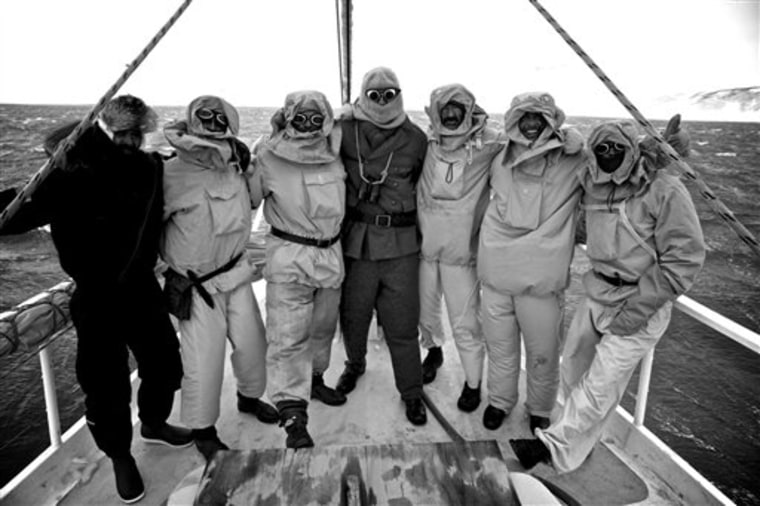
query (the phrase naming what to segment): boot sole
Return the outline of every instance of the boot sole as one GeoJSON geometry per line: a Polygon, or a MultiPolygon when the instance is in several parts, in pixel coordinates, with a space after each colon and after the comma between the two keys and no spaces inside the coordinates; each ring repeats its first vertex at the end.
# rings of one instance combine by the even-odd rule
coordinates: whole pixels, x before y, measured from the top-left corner
{"type": "Polygon", "coordinates": [[[143,491],[140,495],[134,498],[130,499],[126,499],[122,497],[119,494],[119,498],[123,503],[127,504],[131,504],[135,503],[139,501],[145,497],[145,491],[143,491]]]}
{"type": "Polygon", "coordinates": [[[156,438],[148,438],[142,435],[141,437],[143,441],[149,444],[158,444],[172,448],[178,448],[176,449],[186,448],[192,446],[194,442],[192,439],[186,443],[182,444],[172,444],[164,440],[156,438]]]}

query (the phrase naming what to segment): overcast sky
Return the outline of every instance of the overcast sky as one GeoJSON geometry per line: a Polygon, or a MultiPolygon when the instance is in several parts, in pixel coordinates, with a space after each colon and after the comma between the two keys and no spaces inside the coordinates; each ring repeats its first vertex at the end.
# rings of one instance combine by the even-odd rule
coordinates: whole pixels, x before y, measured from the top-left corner
{"type": "MultiPolygon", "coordinates": [[[[529,90],[550,90],[567,113],[625,115],[625,111],[527,0],[381,0],[354,0],[354,90],[358,90],[363,72],[380,65],[394,68],[400,79],[407,109],[422,110],[433,87],[456,81],[469,87],[487,111],[504,112],[514,94],[529,90]]],[[[336,107],[340,100],[334,0],[196,0],[120,92],[138,95],[153,105],[184,105],[199,94],[218,94],[239,106],[280,106],[288,92],[300,89],[321,89],[336,107]]],[[[731,87],[760,86],[760,0],[542,0],[552,14],[642,111],[658,97],[731,87]]],[[[181,0],[5,0],[0,3],[0,103],[92,104],[102,95],[180,4],[181,0]]]]}

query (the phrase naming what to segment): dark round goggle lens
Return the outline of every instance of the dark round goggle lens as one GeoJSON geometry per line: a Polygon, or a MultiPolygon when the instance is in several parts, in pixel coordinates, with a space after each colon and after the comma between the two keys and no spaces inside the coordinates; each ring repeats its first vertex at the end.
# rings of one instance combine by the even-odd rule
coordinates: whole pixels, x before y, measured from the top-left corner
{"type": "Polygon", "coordinates": [[[381,97],[387,102],[393,100],[400,92],[400,90],[395,88],[388,88],[386,89],[368,89],[366,92],[366,97],[371,100],[378,103],[381,97]]]}
{"type": "Polygon", "coordinates": [[[228,126],[228,121],[225,115],[222,113],[215,112],[210,109],[205,108],[199,109],[196,113],[196,115],[200,120],[205,121],[210,121],[215,118],[217,122],[224,126],[228,126]]]}
{"type": "Polygon", "coordinates": [[[619,153],[625,151],[625,145],[619,143],[613,142],[603,142],[594,147],[594,151],[596,154],[605,155],[611,153],[619,153]]]}
{"type": "Polygon", "coordinates": [[[316,126],[323,126],[325,118],[322,114],[318,114],[308,115],[302,113],[298,113],[293,117],[292,122],[298,124],[305,124],[308,120],[312,124],[316,126]]]}

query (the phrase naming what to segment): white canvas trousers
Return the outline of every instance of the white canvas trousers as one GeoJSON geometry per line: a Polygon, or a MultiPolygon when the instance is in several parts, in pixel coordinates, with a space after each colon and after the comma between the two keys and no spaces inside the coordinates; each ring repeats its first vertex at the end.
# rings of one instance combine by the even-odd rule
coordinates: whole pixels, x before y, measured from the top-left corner
{"type": "Polygon", "coordinates": [[[561,327],[563,314],[564,294],[554,293],[540,296],[526,295],[513,295],[500,292],[487,285],[482,286],[482,318],[488,356],[488,375],[487,380],[489,404],[509,413],[517,403],[521,353],[521,335],[524,342],[526,357],[527,396],[526,407],[530,415],[549,417],[556,398],[559,382],[559,359],[562,343],[561,327]]]}
{"type": "Polygon", "coordinates": [[[666,330],[671,317],[672,303],[668,302],[660,308],[642,329],[634,334],[625,336],[613,335],[604,331],[612,318],[605,306],[587,299],[578,306],[569,330],[561,364],[561,380],[564,399],[557,419],[545,430],[536,429],[536,435],[550,450],[554,467],[560,472],[569,472],[579,467],[588,456],[601,436],[604,425],[618,405],[634,371],[641,359],[655,346],[666,330]]]}
{"type": "Polygon", "coordinates": [[[230,356],[233,373],[236,379],[238,392],[248,397],[259,398],[264,394],[266,386],[266,353],[267,349],[264,325],[250,283],[245,283],[230,291],[211,294],[215,308],[209,307],[198,294],[197,290],[193,290],[192,314],[189,320],[179,321],[181,352],[184,373],[181,388],[181,421],[191,429],[200,429],[214,425],[219,417],[221,392],[224,372],[224,362],[228,340],[232,349],[230,356]]]}
{"type": "Polygon", "coordinates": [[[477,388],[482,378],[485,350],[485,343],[480,322],[479,309],[479,284],[474,266],[451,265],[421,260],[419,272],[420,292],[420,333],[423,347],[441,346],[443,334],[441,319],[441,294],[445,301],[453,338],[459,354],[466,381],[471,388],[477,388]]]}
{"type": "Polygon", "coordinates": [[[302,400],[308,403],[310,399],[312,374],[325,372],[329,366],[332,341],[336,332],[341,292],[340,288],[318,288],[296,283],[271,283],[267,283],[267,338],[268,344],[267,367],[269,374],[269,399],[276,404],[282,401],[302,400]]]}

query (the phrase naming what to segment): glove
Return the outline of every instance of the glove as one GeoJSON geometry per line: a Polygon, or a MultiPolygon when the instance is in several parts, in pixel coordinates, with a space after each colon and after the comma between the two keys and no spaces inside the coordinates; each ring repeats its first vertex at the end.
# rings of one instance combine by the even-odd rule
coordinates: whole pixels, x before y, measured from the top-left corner
{"type": "MultiPolygon", "coordinates": [[[[687,157],[689,154],[690,136],[687,131],[681,129],[680,124],[681,119],[680,114],[676,114],[669,120],[665,130],[661,132],[662,136],[673,148],[681,157],[687,157]]],[[[640,148],[643,156],[647,157],[657,170],[665,167],[671,163],[671,160],[659,146],[653,137],[647,136],[640,142],[640,148]]]]}
{"type": "Polygon", "coordinates": [[[584,145],[584,139],[582,135],[578,131],[573,128],[563,129],[565,137],[563,149],[564,152],[571,155],[579,152],[583,149],[584,145]]]}
{"type": "Polygon", "coordinates": [[[651,317],[667,302],[675,299],[677,295],[663,274],[659,266],[654,265],[640,278],[637,292],[625,300],[616,316],[614,317],[607,330],[611,333],[617,335],[629,335],[633,334],[645,326],[651,317]]]}

